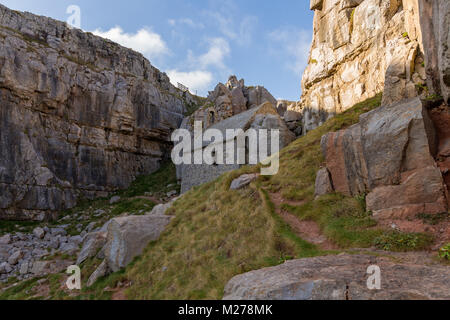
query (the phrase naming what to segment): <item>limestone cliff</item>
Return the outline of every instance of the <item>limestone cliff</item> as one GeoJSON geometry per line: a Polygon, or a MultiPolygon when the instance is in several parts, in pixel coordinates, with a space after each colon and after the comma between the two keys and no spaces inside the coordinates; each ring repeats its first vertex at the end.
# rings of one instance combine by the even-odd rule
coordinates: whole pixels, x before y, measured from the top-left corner
{"type": "Polygon", "coordinates": [[[73,207],[80,196],[92,197],[105,195],[110,191],[128,186],[137,175],[155,171],[171,146],[170,137],[171,130],[179,127],[186,109],[186,101],[191,97],[180,92],[170,84],[168,77],[155,68],[140,54],[109,41],[67,26],[65,23],[27,13],[16,12],[0,5],[0,219],[46,219],[52,217],[58,210],[73,207]]]}
{"type": "Polygon", "coordinates": [[[390,104],[405,98],[411,98],[420,94],[441,94],[448,99],[448,71],[448,34],[449,18],[448,1],[442,0],[429,1],[420,0],[311,0],[311,9],[315,10],[314,21],[314,33],[309,62],[302,79],[302,99],[296,109],[304,114],[303,127],[305,132],[313,129],[335,114],[342,112],[356,104],[385,90],[383,104],[390,104]],[[422,41],[422,31],[427,33],[422,41]],[[432,86],[433,81],[438,83],[432,86]],[[429,7],[427,12],[424,7],[429,7]]]}

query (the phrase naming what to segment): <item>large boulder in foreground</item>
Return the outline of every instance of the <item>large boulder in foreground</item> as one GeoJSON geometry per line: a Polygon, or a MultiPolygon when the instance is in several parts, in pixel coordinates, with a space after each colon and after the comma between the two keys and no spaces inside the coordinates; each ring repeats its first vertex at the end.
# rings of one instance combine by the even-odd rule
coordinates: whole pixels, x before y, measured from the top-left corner
{"type": "Polygon", "coordinates": [[[225,287],[224,300],[402,300],[423,299],[427,300],[444,299],[450,299],[450,268],[443,266],[428,266],[412,264],[397,264],[388,258],[362,255],[335,255],[322,257],[289,261],[282,265],[251,272],[234,277],[225,287]],[[370,275],[367,268],[374,265],[381,268],[381,290],[369,290],[367,284],[370,275]]]}
{"type": "Polygon", "coordinates": [[[105,249],[105,259],[110,270],[116,272],[125,267],[136,257],[142,254],[145,247],[152,241],[158,240],[161,234],[170,222],[173,217],[164,215],[147,215],[143,216],[131,216],[116,218],[112,219],[108,227],[107,243],[105,249]]]}
{"type": "Polygon", "coordinates": [[[446,194],[446,189],[442,175],[433,157],[437,151],[437,141],[435,129],[426,109],[419,98],[414,98],[397,104],[381,107],[368,113],[361,115],[359,123],[347,129],[325,135],[321,143],[323,153],[326,159],[326,166],[330,173],[334,191],[353,196],[368,193],[367,202],[369,210],[373,211],[375,216],[384,217],[391,217],[410,216],[420,213],[428,213],[433,214],[447,211],[446,194]]]}

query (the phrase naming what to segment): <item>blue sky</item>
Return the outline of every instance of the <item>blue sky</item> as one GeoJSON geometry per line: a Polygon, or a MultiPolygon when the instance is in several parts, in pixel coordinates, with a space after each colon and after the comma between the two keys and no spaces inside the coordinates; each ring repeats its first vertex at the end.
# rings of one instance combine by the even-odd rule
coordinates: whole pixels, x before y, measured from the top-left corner
{"type": "Polygon", "coordinates": [[[180,81],[203,96],[219,82],[225,82],[230,74],[235,74],[239,78],[244,78],[247,85],[264,85],[276,98],[298,100],[301,94],[300,82],[303,71],[306,66],[312,35],[313,12],[309,10],[309,0],[285,0],[281,1],[257,0],[131,0],[124,1],[113,0],[0,0],[2,4],[14,9],[52,17],[56,19],[66,21],[70,15],[65,12],[70,5],[78,5],[81,10],[81,28],[86,31],[92,31],[143,53],[154,66],[167,73],[174,83],[180,81]]]}

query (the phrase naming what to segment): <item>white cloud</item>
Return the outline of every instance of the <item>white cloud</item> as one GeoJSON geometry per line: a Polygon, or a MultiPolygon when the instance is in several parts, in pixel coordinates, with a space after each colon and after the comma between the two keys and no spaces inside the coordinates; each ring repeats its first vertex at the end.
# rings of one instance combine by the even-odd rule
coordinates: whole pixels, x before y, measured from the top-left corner
{"type": "Polygon", "coordinates": [[[170,26],[174,27],[178,25],[182,26],[184,25],[194,29],[203,29],[205,26],[201,23],[197,23],[192,20],[193,19],[187,18],[184,18],[176,20],[174,19],[169,19],[168,22],[170,26]]]}
{"type": "Polygon", "coordinates": [[[306,30],[298,29],[291,27],[284,27],[286,28],[281,28],[274,31],[269,34],[269,38],[271,41],[273,46],[271,50],[273,54],[287,60],[286,67],[296,74],[301,74],[307,66],[312,39],[311,32],[306,30]]]}
{"type": "Polygon", "coordinates": [[[194,62],[199,64],[202,69],[212,66],[221,69],[226,69],[225,62],[224,63],[225,58],[229,56],[231,51],[228,41],[222,38],[214,38],[209,40],[209,49],[205,54],[201,55],[197,58],[191,58],[194,62]]]}
{"type": "Polygon", "coordinates": [[[178,82],[186,86],[193,92],[197,91],[203,92],[207,90],[211,85],[213,80],[213,76],[211,72],[199,70],[187,72],[181,72],[175,69],[167,71],[167,75],[168,75],[170,79],[172,84],[176,86],[178,82]]]}
{"type": "Polygon", "coordinates": [[[248,15],[244,16],[240,15],[240,8],[236,5],[234,1],[228,0],[214,1],[214,10],[210,10],[204,11],[204,15],[210,18],[213,24],[216,24],[219,30],[224,36],[240,45],[247,46],[251,44],[253,33],[258,23],[258,17],[248,15]]]}
{"type": "Polygon", "coordinates": [[[140,30],[133,34],[125,33],[123,29],[119,26],[116,26],[108,31],[104,32],[98,29],[92,32],[94,34],[103,37],[118,43],[125,47],[130,48],[143,54],[150,58],[150,59],[159,57],[167,54],[170,52],[166,44],[160,35],[147,28],[140,29],[140,30]]]}

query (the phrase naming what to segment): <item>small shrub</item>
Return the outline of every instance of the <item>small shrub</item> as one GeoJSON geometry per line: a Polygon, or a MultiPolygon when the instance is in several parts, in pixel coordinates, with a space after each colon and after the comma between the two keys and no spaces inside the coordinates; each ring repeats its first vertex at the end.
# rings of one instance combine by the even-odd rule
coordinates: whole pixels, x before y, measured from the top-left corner
{"type": "Polygon", "coordinates": [[[439,257],[446,260],[450,260],[450,242],[443,247],[439,249],[439,257]]]}

